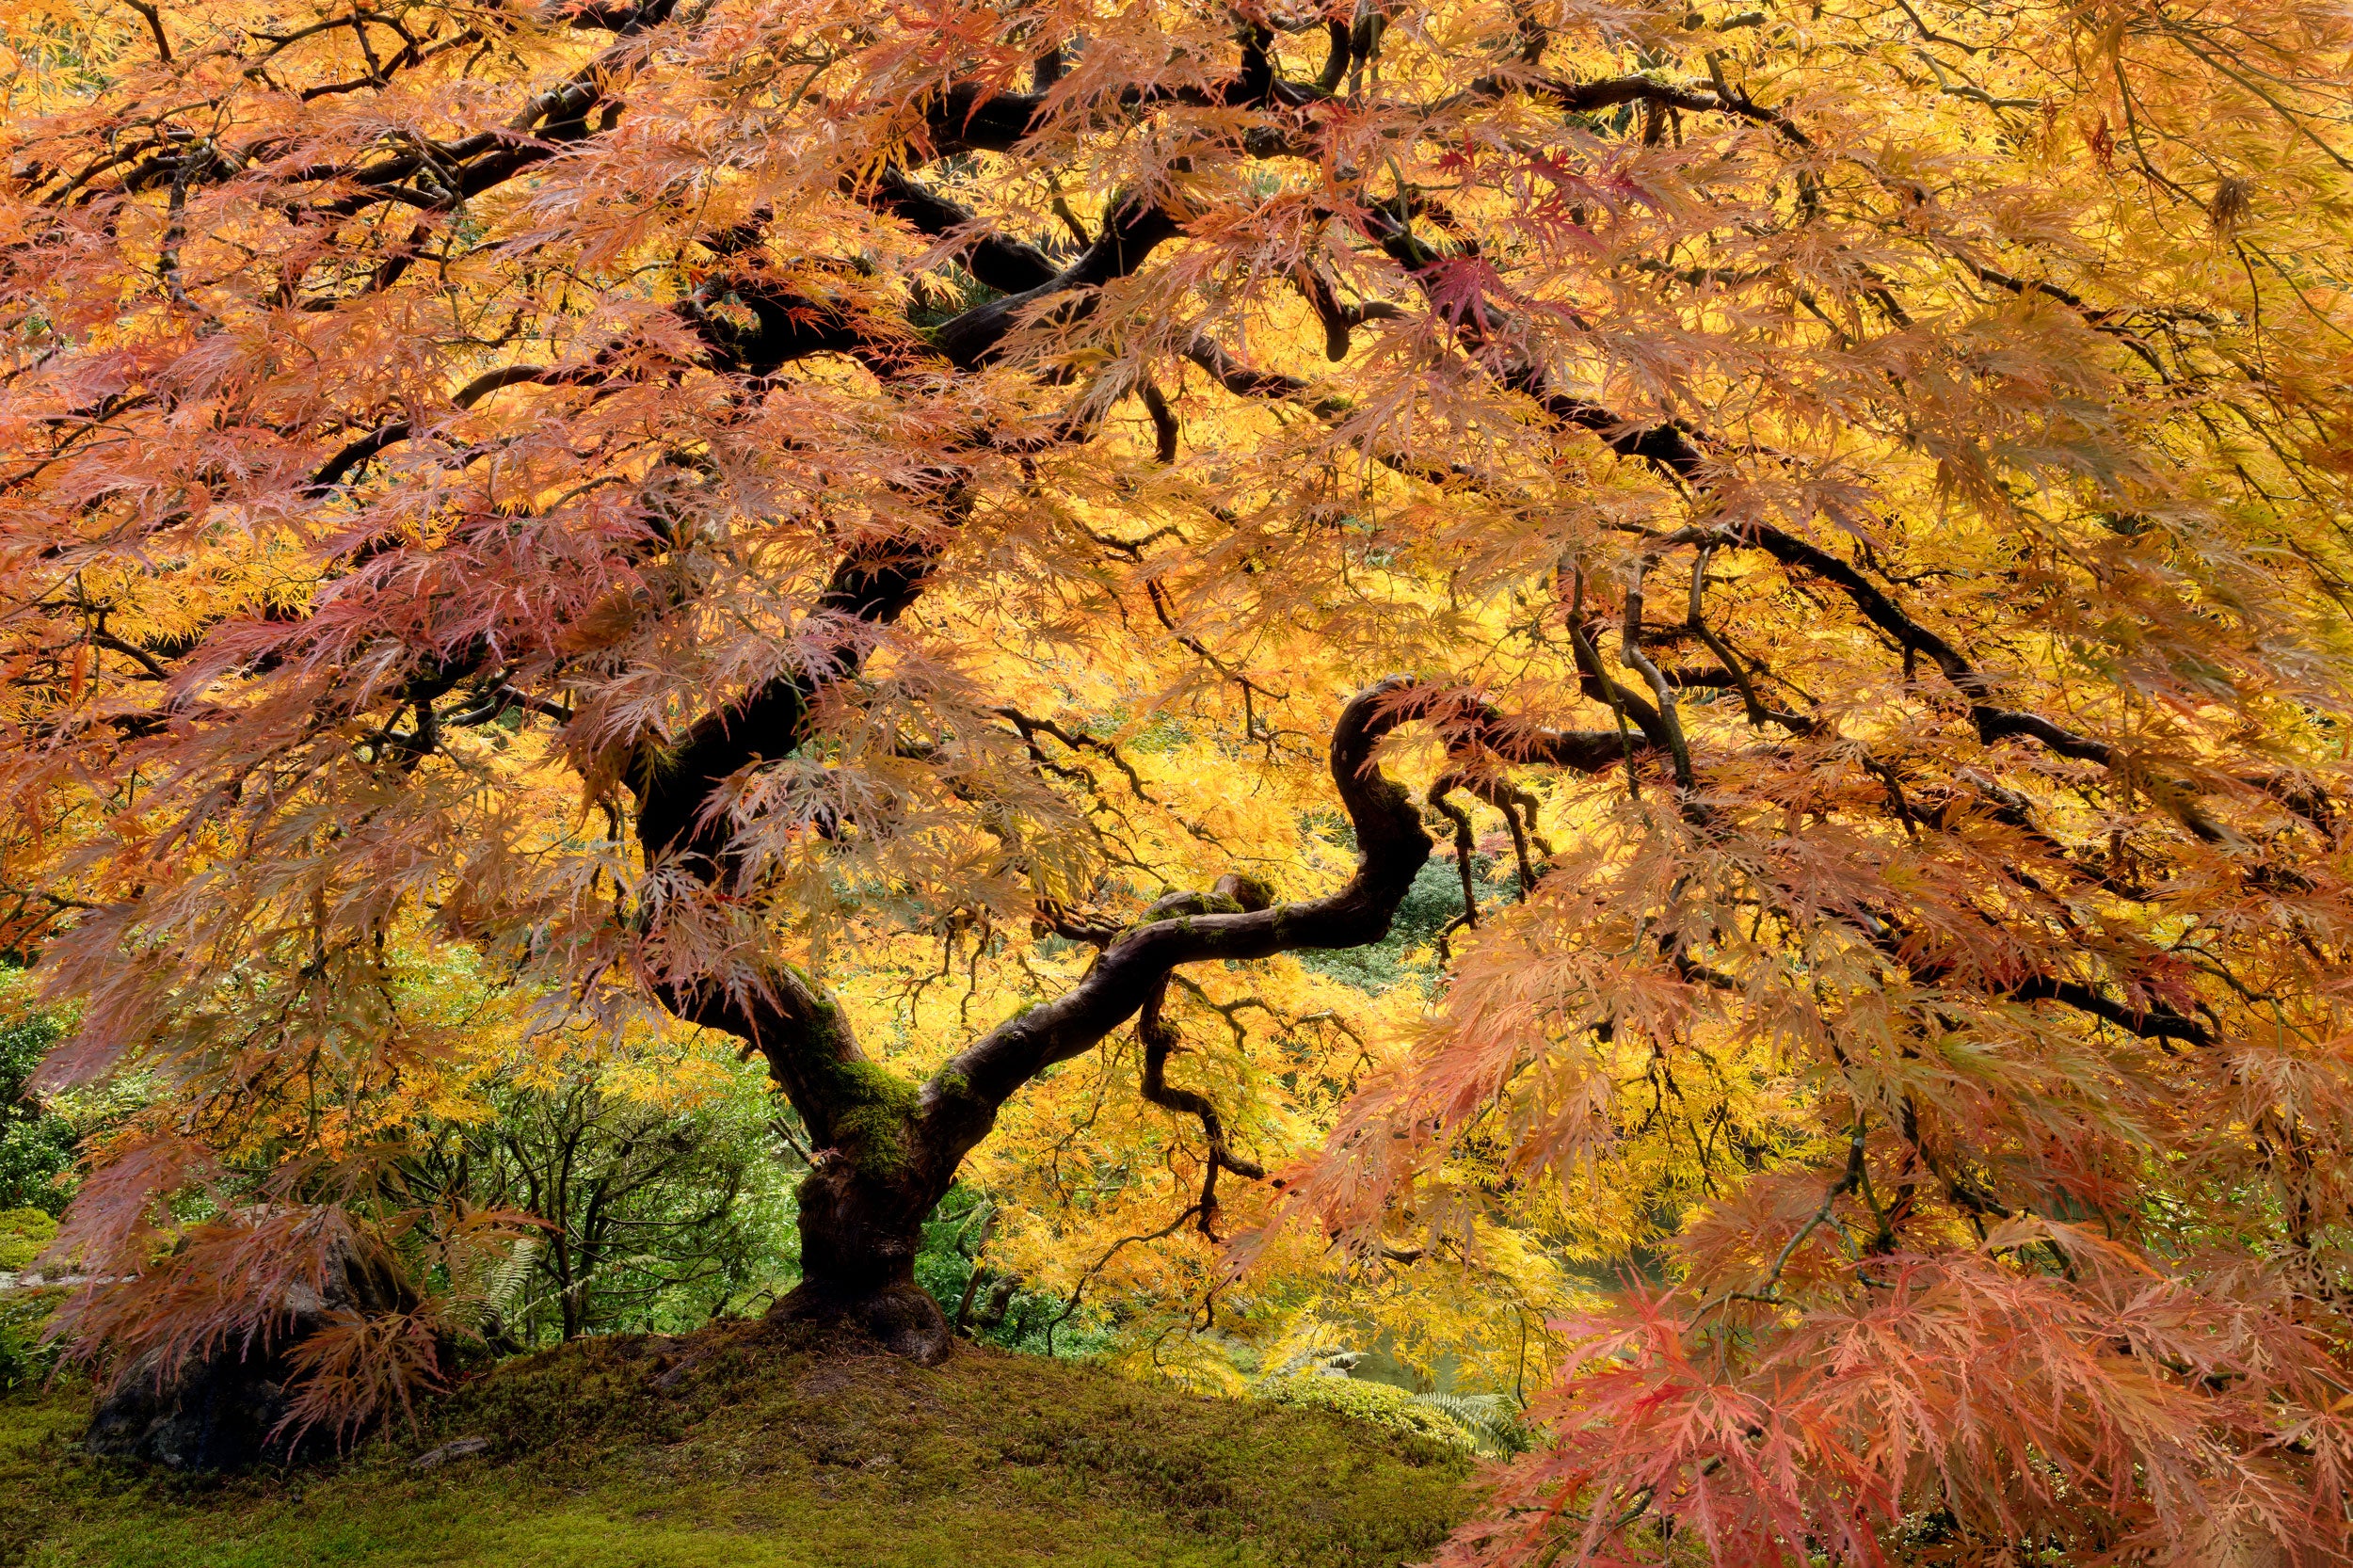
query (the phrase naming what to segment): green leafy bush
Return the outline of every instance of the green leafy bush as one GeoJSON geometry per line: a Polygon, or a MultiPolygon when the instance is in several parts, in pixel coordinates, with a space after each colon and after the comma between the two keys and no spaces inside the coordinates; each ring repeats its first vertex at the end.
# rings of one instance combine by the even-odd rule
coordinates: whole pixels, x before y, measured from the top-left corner
{"type": "Polygon", "coordinates": [[[0,1393],[45,1379],[56,1365],[56,1349],[42,1339],[42,1328],[50,1313],[64,1293],[58,1289],[39,1290],[15,1290],[0,1296],[0,1393]]]}
{"type": "MultiPolygon", "coordinates": [[[[74,1119],[27,1098],[27,1085],[48,1049],[63,1033],[62,1024],[47,1015],[0,1013],[0,1208],[38,1208],[51,1214],[61,1212],[69,1192],[57,1179],[72,1167],[80,1130],[74,1119]]],[[[0,970],[0,1008],[13,1002],[22,987],[21,972],[0,970]]]]}
{"type": "Polygon", "coordinates": [[[952,1322],[962,1315],[961,1326],[976,1341],[1027,1353],[1082,1359],[1106,1348],[1112,1337],[1099,1315],[1084,1307],[1069,1313],[1063,1296],[1027,1289],[1017,1276],[1002,1274],[975,1260],[993,1200],[975,1189],[958,1184],[942,1199],[924,1226],[924,1242],[915,1263],[915,1282],[934,1297],[952,1322]]]}
{"type": "Polygon", "coordinates": [[[620,1092],[584,1069],[549,1083],[503,1081],[489,1094],[490,1117],[426,1123],[403,1173],[420,1192],[458,1193],[477,1208],[530,1214],[540,1223],[490,1281],[495,1323],[485,1326],[507,1349],[618,1331],[682,1332],[787,1288],[797,1261],[792,1132],[776,1124],[786,1112],[757,1071],[729,1070],[718,1092],[683,1108],[654,1103],[620,1092]]]}

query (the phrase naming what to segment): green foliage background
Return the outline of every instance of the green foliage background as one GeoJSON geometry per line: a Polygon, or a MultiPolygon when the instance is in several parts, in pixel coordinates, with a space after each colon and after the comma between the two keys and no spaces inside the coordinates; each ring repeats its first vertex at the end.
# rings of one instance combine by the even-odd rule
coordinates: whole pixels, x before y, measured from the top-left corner
{"type": "MultiPolygon", "coordinates": [[[[27,1011],[11,1016],[0,1012],[0,1210],[34,1208],[53,1216],[61,1213],[72,1190],[57,1179],[71,1170],[81,1129],[73,1118],[41,1107],[25,1096],[29,1082],[46,1051],[65,1032],[61,1022],[49,1015],[27,1011]]],[[[0,970],[0,1008],[16,1000],[24,988],[19,972],[0,970]]],[[[0,1271],[23,1266],[0,1259],[0,1271]]]]}

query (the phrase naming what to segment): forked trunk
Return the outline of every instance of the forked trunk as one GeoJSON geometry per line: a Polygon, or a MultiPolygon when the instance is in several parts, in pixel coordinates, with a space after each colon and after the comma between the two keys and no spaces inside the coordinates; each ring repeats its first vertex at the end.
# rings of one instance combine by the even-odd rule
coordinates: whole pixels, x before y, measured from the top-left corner
{"type": "Polygon", "coordinates": [[[679,1015],[754,1042],[767,1058],[773,1079],[801,1116],[816,1153],[798,1192],[802,1282],[776,1304],[772,1316],[861,1329],[887,1349],[929,1366],[947,1357],[952,1334],[939,1305],[913,1280],[923,1222],[952,1185],[961,1159],[988,1132],[994,1111],[970,1096],[952,1073],[918,1086],[864,1057],[843,1011],[798,970],[779,965],[765,993],[749,998],[669,991],[664,998],[679,1015]]]}
{"type": "MultiPolygon", "coordinates": [[[[1160,1010],[1170,972],[1184,963],[1247,962],[1291,950],[1350,948],[1380,940],[1433,846],[1410,796],[1372,763],[1379,740],[1402,721],[1432,716],[1432,701],[1402,678],[1367,687],[1343,709],[1331,742],[1332,778],[1356,833],[1360,860],[1347,885],[1324,897],[1278,905],[1266,887],[1239,873],[1221,878],[1212,892],[1164,896],[1131,927],[1076,919],[1042,902],[1038,917],[1099,952],[1083,978],[1058,997],[1004,1019],[917,1085],[865,1057],[845,1013],[807,973],[779,963],[751,987],[664,984],[661,998],[678,1017],[731,1034],[766,1057],[774,1079],[800,1116],[817,1154],[799,1192],[803,1282],[774,1309],[777,1317],[856,1326],[889,1350],[928,1365],[947,1356],[952,1334],[940,1306],[914,1282],[923,1222],[1013,1093],[1051,1066],[1092,1049],[1111,1032],[1138,1017],[1147,1049],[1143,1094],[1154,1105],[1199,1119],[1209,1152],[1201,1195],[1185,1215],[1210,1228],[1219,1169],[1255,1179],[1259,1168],[1231,1151],[1209,1096],[1167,1083],[1164,1070],[1176,1035],[1160,1010]]],[[[644,785],[639,827],[652,862],[673,861],[713,883],[736,878],[725,812],[706,809],[704,797],[762,753],[744,749],[764,732],[796,744],[808,700],[794,678],[781,679],[740,706],[708,716],[644,785]]],[[[923,564],[854,556],[836,574],[840,607],[886,622],[913,596],[923,564]]],[[[1594,768],[1610,765],[1625,744],[1616,734],[1570,735],[1542,730],[1520,749],[1594,768]]]]}

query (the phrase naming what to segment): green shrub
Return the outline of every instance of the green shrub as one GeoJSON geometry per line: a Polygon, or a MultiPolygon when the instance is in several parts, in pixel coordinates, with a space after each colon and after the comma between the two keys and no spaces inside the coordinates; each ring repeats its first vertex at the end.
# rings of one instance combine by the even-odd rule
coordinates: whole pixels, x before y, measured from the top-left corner
{"type": "Polygon", "coordinates": [[[614,1331],[683,1332],[784,1287],[798,1261],[792,1186],[798,1162],[785,1160],[775,1123],[783,1113],[760,1069],[730,1066],[718,1093],[687,1110],[640,1100],[582,1065],[548,1084],[504,1077],[489,1088],[488,1118],[425,1121],[417,1130],[403,1172],[416,1190],[460,1194],[476,1208],[533,1213],[545,1228],[517,1246],[507,1265],[489,1280],[497,1337],[520,1349],[614,1331]]]}
{"type": "Polygon", "coordinates": [[[1108,1349],[1113,1336],[1100,1314],[1084,1305],[1071,1312],[1062,1295],[1025,1288],[1018,1276],[1002,1275],[970,1255],[979,1247],[993,1201],[980,1191],[958,1183],[940,1202],[923,1226],[923,1244],[914,1265],[915,1282],[932,1295],[952,1320],[964,1309],[964,1327],[975,1341],[1026,1353],[1080,1360],[1108,1349]]]}
{"type": "Polygon", "coordinates": [[[56,1365],[56,1349],[42,1340],[43,1323],[63,1292],[52,1289],[38,1291],[13,1291],[0,1297],[0,1393],[45,1379],[56,1365]]]}
{"type": "MultiPolygon", "coordinates": [[[[54,1213],[61,1211],[68,1194],[58,1178],[72,1167],[79,1128],[72,1119],[27,1097],[28,1083],[49,1048],[65,1032],[57,1020],[45,1015],[18,1013],[16,1009],[23,984],[21,970],[0,968],[0,1209],[34,1205],[54,1213]]],[[[14,1266],[0,1261],[0,1271],[14,1266]]]]}
{"type": "Polygon", "coordinates": [[[0,1272],[25,1270],[55,1237],[58,1228],[57,1221],[40,1208],[19,1208],[0,1211],[0,1272]]]}

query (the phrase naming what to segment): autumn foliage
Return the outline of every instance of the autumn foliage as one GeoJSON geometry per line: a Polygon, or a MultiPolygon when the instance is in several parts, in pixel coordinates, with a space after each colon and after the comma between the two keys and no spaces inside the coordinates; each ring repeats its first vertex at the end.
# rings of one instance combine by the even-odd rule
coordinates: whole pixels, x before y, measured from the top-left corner
{"type": "Polygon", "coordinates": [[[1548,1363],[1534,1444],[1448,1562],[2331,1562],[2346,1551],[2353,1403],[2347,516],[2353,20],[2319,0],[1892,0],[861,6],[813,0],[238,0],[9,7],[0,205],[5,920],[80,1019],[51,1081],[150,1074],[153,1100],[99,1149],[60,1245],[109,1276],[67,1316],[87,1354],[180,1353],[266,1324],[306,1278],[361,1255],[412,1283],[311,1341],[314,1420],[395,1408],[423,1384],[518,1221],[439,1205],[394,1179],[418,1116],[457,1114],[515,1057],[680,1062],[716,1038],[763,1059],[810,1136],[802,1304],[908,1333],[907,1239],[959,1173],[999,1195],[994,1244],[1059,1291],[1128,1294],[1137,1363],[1198,1368],[1216,1332],[1300,1343],[1337,1318],[1444,1332],[1501,1387],[1548,1363]],[[1449,918],[1374,980],[1348,968],[1437,873],[1449,918]]]}

